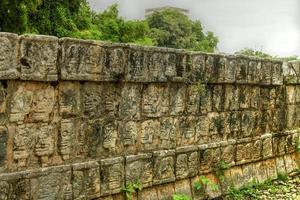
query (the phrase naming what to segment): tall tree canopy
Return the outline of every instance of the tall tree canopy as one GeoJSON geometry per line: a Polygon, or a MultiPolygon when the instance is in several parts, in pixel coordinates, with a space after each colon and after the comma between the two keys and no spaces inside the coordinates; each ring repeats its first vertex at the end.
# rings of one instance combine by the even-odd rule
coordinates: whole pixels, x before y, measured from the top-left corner
{"type": "Polygon", "coordinates": [[[174,48],[178,48],[194,50],[212,52],[214,51],[216,47],[218,42],[218,38],[211,32],[204,33],[203,28],[200,21],[193,21],[186,15],[181,12],[174,9],[164,9],[166,10],[157,11],[147,17],[147,21],[150,27],[151,31],[150,35],[155,41],[158,46],[164,46],[174,48]]]}

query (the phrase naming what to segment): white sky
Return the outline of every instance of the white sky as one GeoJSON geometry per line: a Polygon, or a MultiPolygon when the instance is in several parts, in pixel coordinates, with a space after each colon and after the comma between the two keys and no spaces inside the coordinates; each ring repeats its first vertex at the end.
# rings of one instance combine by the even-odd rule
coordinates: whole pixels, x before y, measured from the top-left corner
{"type": "Polygon", "coordinates": [[[264,51],[271,54],[284,56],[293,55],[300,55],[300,0],[88,0],[93,9],[97,11],[102,11],[112,4],[117,2],[119,5],[120,15],[128,19],[140,19],[144,17],[144,12],[146,8],[150,8],[164,6],[172,6],[190,9],[190,17],[194,19],[199,19],[202,23],[206,30],[212,31],[218,36],[220,41],[218,47],[220,52],[232,53],[243,48],[248,47],[264,51]]]}

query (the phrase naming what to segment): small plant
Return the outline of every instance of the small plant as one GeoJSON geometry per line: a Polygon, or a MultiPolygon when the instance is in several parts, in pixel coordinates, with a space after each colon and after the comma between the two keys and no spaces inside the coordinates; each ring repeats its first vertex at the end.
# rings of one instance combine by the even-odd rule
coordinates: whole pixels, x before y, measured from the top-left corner
{"type": "Polygon", "coordinates": [[[191,197],[187,195],[181,194],[174,194],[173,196],[173,200],[191,200],[191,197]]]}
{"type": "Polygon", "coordinates": [[[209,188],[215,191],[219,189],[219,186],[218,185],[214,183],[206,177],[204,176],[200,176],[198,180],[198,182],[197,180],[194,184],[194,188],[197,190],[206,190],[204,189],[209,188]]]}
{"type": "Polygon", "coordinates": [[[223,160],[219,161],[216,165],[215,170],[216,174],[220,181],[220,182],[224,182],[225,178],[225,170],[229,169],[231,167],[223,160]]]}
{"type": "Polygon", "coordinates": [[[125,186],[127,187],[123,187],[121,190],[121,192],[125,193],[126,195],[126,199],[128,200],[132,200],[133,198],[133,194],[137,192],[142,190],[142,185],[140,181],[138,181],[134,183],[130,183],[125,186]]]}
{"type": "Polygon", "coordinates": [[[288,179],[288,174],[286,173],[279,172],[277,176],[277,179],[281,181],[286,182],[288,179]]]}

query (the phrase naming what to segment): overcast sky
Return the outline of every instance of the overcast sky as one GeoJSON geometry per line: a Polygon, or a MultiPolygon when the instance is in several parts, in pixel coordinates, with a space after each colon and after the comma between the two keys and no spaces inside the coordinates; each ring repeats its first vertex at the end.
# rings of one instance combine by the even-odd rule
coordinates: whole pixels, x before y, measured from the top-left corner
{"type": "Polygon", "coordinates": [[[245,47],[249,47],[258,50],[262,50],[271,54],[284,56],[291,55],[300,55],[300,0],[88,0],[93,9],[97,11],[102,11],[114,2],[119,4],[120,15],[128,19],[140,19],[144,17],[146,7],[149,8],[164,6],[173,6],[188,9],[190,10],[190,17],[194,19],[199,19],[202,23],[206,30],[212,31],[218,36],[220,41],[218,47],[219,51],[228,53],[232,53],[245,47]]]}

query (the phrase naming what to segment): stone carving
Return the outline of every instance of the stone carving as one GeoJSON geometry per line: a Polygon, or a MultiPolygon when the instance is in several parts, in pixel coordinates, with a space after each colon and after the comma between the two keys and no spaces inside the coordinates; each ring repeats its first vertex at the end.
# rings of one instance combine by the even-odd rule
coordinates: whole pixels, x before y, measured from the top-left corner
{"type": "Polygon", "coordinates": [[[157,117],[161,116],[167,112],[168,112],[169,102],[168,103],[169,98],[167,88],[163,86],[155,85],[148,85],[144,91],[143,94],[142,109],[143,107],[143,115],[147,117],[157,117]]]}
{"type": "Polygon", "coordinates": [[[199,85],[201,90],[200,91],[200,110],[201,114],[207,114],[207,113],[212,111],[212,86],[206,85],[202,84],[204,85],[199,85]]]}
{"type": "Polygon", "coordinates": [[[19,37],[15,34],[7,33],[0,33],[0,79],[15,79],[19,78],[19,73],[17,70],[17,62],[18,48],[19,46],[18,42],[19,37]]]}
{"type": "Polygon", "coordinates": [[[275,85],[282,85],[283,83],[283,78],[282,74],[283,72],[282,63],[280,62],[278,63],[273,63],[272,70],[272,84],[275,85]]]}
{"type": "Polygon", "coordinates": [[[35,130],[34,130],[36,135],[35,150],[35,154],[39,157],[40,157],[42,164],[45,165],[48,163],[48,159],[54,152],[54,136],[53,138],[54,132],[53,127],[52,127],[49,125],[44,123],[37,126],[35,130]]]}
{"type": "Polygon", "coordinates": [[[119,157],[120,158],[116,158],[101,160],[100,182],[101,190],[100,188],[101,193],[101,197],[106,195],[119,193],[121,189],[124,185],[124,162],[123,158],[119,157]]]}
{"type": "Polygon", "coordinates": [[[190,77],[192,80],[198,82],[196,81],[204,82],[206,81],[205,76],[205,55],[197,54],[195,54],[191,56],[191,64],[192,68],[190,73],[190,77]]]}
{"type": "Polygon", "coordinates": [[[238,58],[237,60],[236,77],[236,82],[239,83],[246,83],[247,81],[247,73],[248,63],[247,59],[242,58],[238,58]]]}
{"type": "Polygon", "coordinates": [[[267,61],[263,61],[265,62],[262,62],[261,71],[261,76],[260,81],[261,79],[261,84],[267,85],[271,84],[272,78],[272,62],[267,61]]]}
{"type": "Polygon", "coordinates": [[[10,194],[10,188],[9,184],[5,181],[0,181],[0,199],[5,200],[9,200],[10,194]]]}
{"type": "Polygon", "coordinates": [[[200,116],[196,122],[196,128],[195,126],[196,136],[196,140],[198,143],[199,144],[203,144],[210,143],[211,141],[211,139],[209,131],[209,119],[205,116],[200,116]]]}
{"type": "Polygon", "coordinates": [[[261,70],[261,62],[257,60],[250,60],[248,67],[247,78],[247,82],[250,83],[256,83],[260,81],[261,73],[262,73],[261,70]]]}
{"type": "Polygon", "coordinates": [[[148,71],[148,78],[146,78],[150,81],[156,81],[161,82],[166,81],[166,78],[163,72],[165,71],[165,67],[167,66],[168,62],[168,56],[166,53],[160,52],[154,52],[149,54],[148,71]]]}
{"type": "Polygon", "coordinates": [[[188,85],[187,89],[186,104],[186,112],[189,114],[198,114],[199,110],[200,102],[200,90],[199,85],[188,85]]]}
{"type": "Polygon", "coordinates": [[[192,145],[196,143],[196,131],[195,127],[196,123],[196,119],[193,117],[182,117],[179,122],[179,129],[180,127],[179,134],[177,140],[177,146],[192,145]]]}
{"type": "Polygon", "coordinates": [[[111,151],[115,151],[116,146],[117,134],[117,129],[115,124],[111,122],[110,122],[106,124],[105,124],[103,128],[103,148],[108,150],[111,151]]]}
{"type": "Polygon", "coordinates": [[[225,59],[224,57],[225,61],[225,67],[224,78],[224,82],[228,83],[232,83],[235,82],[236,78],[236,71],[238,67],[237,66],[238,63],[236,58],[234,57],[228,57],[225,59]]]}
{"type": "Polygon", "coordinates": [[[59,151],[61,155],[63,160],[69,160],[74,150],[76,134],[76,130],[77,126],[75,124],[75,120],[65,119],[61,121],[60,132],[58,142],[59,151]]]}
{"type": "Polygon", "coordinates": [[[160,130],[160,125],[159,121],[155,120],[148,120],[141,123],[141,132],[140,141],[143,150],[152,150],[156,148],[157,144],[156,140],[157,140],[158,131],[160,130]]]}
{"type": "Polygon", "coordinates": [[[210,172],[212,169],[217,163],[220,160],[221,156],[221,149],[219,148],[208,148],[207,145],[201,145],[200,148],[200,172],[203,173],[210,172]]]}
{"type": "Polygon", "coordinates": [[[200,158],[199,153],[197,150],[197,147],[193,146],[189,146],[191,147],[183,147],[176,149],[176,170],[175,168],[176,174],[176,179],[184,179],[189,177],[193,177],[197,175],[198,174],[199,158],[200,158]]]}
{"type": "Polygon", "coordinates": [[[240,109],[246,109],[250,107],[251,93],[251,89],[250,87],[245,85],[241,85],[239,88],[239,105],[240,109]]]}
{"type": "MultiPolygon", "coordinates": [[[[239,88],[237,86],[231,85],[226,85],[225,88],[225,96],[224,109],[228,111],[232,111],[240,109],[239,108],[239,88]]],[[[223,102],[222,103],[223,105],[223,102]]]]}
{"type": "Polygon", "coordinates": [[[234,165],[234,160],[235,146],[234,144],[230,144],[229,142],[229,144],[221,148],[222,153],[221,157],[224,162],[230,165],[234,165]]]}
{"type": "Polygon", "coordinates": [[[251,142],[247,142],[249,143],[239,144],[237,145],[236,154],[236,161],[240,164],[246,163],[247,162],[251,162],[252,156],[253,155],[248,153],[251,152],[253,152],[253,144],[251,142]]]}
{"type": "Polygon", "coordinates": [[[147,69],[146,60],[147,56],[146,52],[144,52],[142,47],[133,46],[132,45],[128,51],[128,61],[127,68],[125,68],[126,73],[125,80],[128,81],[141,81],[146,79],[147,77],[147,69]]]}
{"type": "Polygon", "coordinates": [[[140,112],[141,92],[141,87],[135,85],[127,84],[129,85],[125,85],[122,89],[121,95],[120,110],[119,114],[121,118],[126,120],[127,119],[131,120],[132,119],[140,119],[140,112]]]}
{"type": "Polygon", "coordinates": [[[159,146],[163,149],[168,149],[175,148],[176,144],[176,134],[178,131],[178,121],[177,119],[169,118],[162,118],[161,120],[160,127],[160,131],[159,138],[160,142],[159,146]]]}
{"type": "Polygon", "coordinates": [[[272,139],[271,135],[265,135],[261,137],[263,138],[262,145],[262,154],[263,158],[267,158],[272,157],[273,154],[272,149],[272,139]]]}
{"type": "Polygon", "coordinates": [[[153,174],[153,169],[152,154],[137,154],[139,155],[126,156],[126,165],[125,169],[126,173],[126,183],[135,183],[139,181],[140,181],[144,188],[152,186],[153,174]]]}
{"type": "Polygon", "coordinates": [[[175,151],[171,150],[167,150],[169,151],[162,151],[154,152],[154,170],[153,183],[154,185],[166,183],[171,182],[175,180],[174,165],[175,164],[174,159],[175,151]]]}
{"type": "Polygon", "coordinates": [[[20,45],[20,53],[21,79],[26,80],[49,81],[58,81],[57,60],[59,46],[58,45],[58,40],[56,37],[48,36],[42,36],[26,35],[20,37],[21,44],[20,45]]]}
{"type": "Polygon", "coordinates": [[[138,131],[138,126],[137,122],[131,121],[124,123],[121,128],[120,131],[121,136],[121,140],[124,146],[131,146],[136,144],[137,137],[138,131]]]}
{"type": "Polygon", "coordinates": [[[183,113],[185,108],[185,94],[186,90],[184,86],[182,85],[176,85],[173,87],[171,87],[170,96],[170,114],[173,115],[179,115],[183,113]]]}
{"type": "Polygon", "coordinates": [[[91,161],[91,162],[76,164],[73,165],[73,179],[72,183],[73,187],[72,188],[74,199],[78,200],[85,199],[92,199],[99,198],[100,196],[100,167],[98,163],[96,162],[91,161]]]}
{"type": "Polygon", "coordinates": [[[213,88],[212,105],[213,111],[217,111],[219,112],[224,110],[224,102],[223,104],[224,100],[225,93],[224,86],[222,85],[215,85],[213,88]]]}
{"type": "Polygon", "coordinates": [[[74,116],[78,116],[80,113],[80,86],[78,83],[70,82],[61,82],[59,85],[59,110],[63,117],[74,116]]]}

